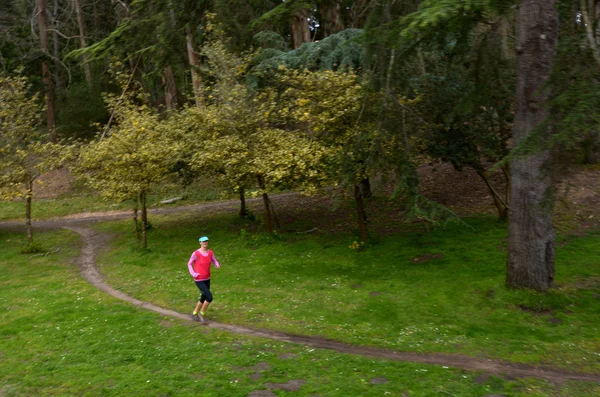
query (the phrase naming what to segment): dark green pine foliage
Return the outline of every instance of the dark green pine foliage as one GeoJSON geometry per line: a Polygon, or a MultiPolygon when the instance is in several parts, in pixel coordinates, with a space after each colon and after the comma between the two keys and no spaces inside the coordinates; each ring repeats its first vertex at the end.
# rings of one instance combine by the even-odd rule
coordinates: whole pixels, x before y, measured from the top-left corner
{"type": "Polygon", "coordinates": [[[258,24],[254,22],[264,14],[277,7],[282,2],[274,0],[213,0],[214,6],[214,11],[217,15],[217,19],[228,38],[228,44],[234,51],[239,52],[245,51],[252,46],[252,38],[259,30],[264,28],[288,31],[290,27],[282,24],[278,25],[273,23],[258,24]]]}
{"type": "Polygon", "coordinates": [[[585,28],[582,21],[576,17],[579,1],[565,0],[559,3],[560,19],[560,39],[558,51],[555,63],[555,71],[551,79],[555,95],[551,102],[552,110],[553,141],[540,142],[545,147],[550,144],[559,149],[556,153],[563,164],[584,163],[595,163],[600,162],[600,65],[596,62],[588,45],[586,45],[585,28]]]}
{"type": "MultiPolygon", "coordinates": [[[[507,142],[510,137],[515,78],[513,49],[506,42],[512,18],[511,1],[486,3],[475,1],[456,2],[427,0],[421,3],[418,10],[400,18],[392,19],[390,9],[382,8],[379,12],[380,20],[389,22],[382,24],[372,23],[373,29],[367,31],[374,87],[387,93],[383,105],[384,129],[393,138],[400,130],[405,137],[398,137],[398,151],[404,153],[396,163],[401,176],[398,191],[409,200],[414,212],[423,215],[423,208],[440,209],[418,194],[418,178],[414,175],[416,164],[412,159],[415,155],[426,154],[440,160],[452,163],[458,169],[471,166],[492,190],[487,175],[488,163],[496,162],[508,154],[507,142]],[[398,95],[417,100],[415,104],[408,106],[398,106],[396,99],[398,95]],[[383,34],[384,46],[376,38],[383,34]],[[394,132],[393,125],[404,125],[394,132]]],[[[506,198],[493,193],[500,217],[506,218],[506,198]]]]}
{"type": "Polygon", "coordinates": [[[329,36],[321,41],[305,43],[296,50],[286,51],[285,40],[278,33],[265,31],[258,33],[254,38],[255,42],[262,50],[257,54],[255,71],[260,73],[272,71],[282,66],[292,69],[325,70],[358,70],[362,67],[364,56],[363,44],[359,39],[362,33],[360,29],[351,28],[329,36]]]}

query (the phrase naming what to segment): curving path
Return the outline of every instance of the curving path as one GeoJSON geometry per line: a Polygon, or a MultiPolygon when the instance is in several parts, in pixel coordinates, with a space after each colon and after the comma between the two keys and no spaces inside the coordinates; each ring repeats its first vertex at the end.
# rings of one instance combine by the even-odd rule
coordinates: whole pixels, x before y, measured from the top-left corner
{"type": "MultiPolygon", "coordinates": [[[[257,329],[236,325],[220,323],[211,321],[207,327],[236,333],[308,346],[316,348],[333,350],[343,353],[408,362],[441,365],[475,371],[482,371],[489,374],[518,378],[530,377],[543,379],[556,383],[562,383],[566,381],[583,381],[600,383],[600,374],[591,374],[571,372],[564,370],[478,358],[468,356],[434,353],[420,353],[402,352],[378,348],[352,345],[332,340],[309,336],[294,335],[263,329],[257,329]]],[[[157,306],[151,303],[139,300],[113,288],[105,282],[96,265],[97,253],[109,243],[109,236],[84,226],[92,221],[129,217],[129,214],[124,213],[105,216],[97,215],[82,218],[42,221],[36,222],[36,227],[45,229],[62,227],[79,234],[83,241],[82,252],[76,260],[82,275],[90,283],[108,294],[142,308],[153,311],[165,316],[191,321],[190,316],[157,306]]],[[[0,227],[4,229],[13,229],[22,223],[10,222],[0,222],[0,227]]],[[[227,203],[205,205],[215,207],[226,207],[227,203]]],[[[168,212],[182,211],[191,208],[170,209],[168,212]]]]}

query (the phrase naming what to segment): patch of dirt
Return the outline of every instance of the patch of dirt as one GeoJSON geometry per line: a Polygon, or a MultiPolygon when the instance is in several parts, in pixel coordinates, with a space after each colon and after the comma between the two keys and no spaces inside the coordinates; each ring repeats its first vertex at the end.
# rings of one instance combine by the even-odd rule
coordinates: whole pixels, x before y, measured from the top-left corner
{"type": "Polygon", "coordinates": [[[532,314],[536,316],[551,315],[553,314],[552,310],[546,309],[539,309],[531,308],[527,306],[523,305],[518,305],[518,308],[525,312],[532,314]]]}
{"type": "Polygon", "coordinates": [[[267,362],[260,362],[250,367],[246,367],[234,366],[231,368],[235,371],[250,371],[248,370],[257,371],[267,371],[271,369],[271,365],[267,362]]]}
{"type": "Polygon", "coordinates": [[[371,384],[376,385],[382,384],[386,384],[389,382],[387,378],[383,377],[377,377],[370,380],[370,382],[371,384]]]}
{"type": "Polygon", "coordinates": [[[73,181],[73,177],[67,169],[58,169],[40,176],[34,183],[33,191],[36,198],[55,198],[70,191],[73,181]]]}
{"type": "Polygon", "coordinates": [[[271,391],[269,390],[256,390],[258,391],[254,391],[248,394],[247,397],[277,397],[277,395],[271,391]]]}
{"type": "MultiPolygon", "coordinates": [[[[458,171],[449,163],[435,163],[422,166],[418,169],[420,180],[419,189],[424,196],[449,208],[460,216],[479,214],[498,215],[491,194],[483,181],[472,169],[468,168],[458,171]]],[[[293,193],[271,195],[282,229],[288,232],[307,233],[328,233],[345,232],[356,229],[355,221],[356,215],[349,196],[343,200],[329,192],[323,195],[308,197],[293,193]]],[[[582,234],[592,230],[600,230],[600,166],[575,169],[563,177],[561,182],[557,184],[555,212],[555,224],[558,229],[569,234],[582,234]]],[[[369,230],[383,235],[401,230],[405,227],[405,221],[400,203],[383,197],[389,189],[379,186],[373,181],[374,191],[380,196],[365,200],[369,230]]],[[[36,188],[36,197],[53,198],[68,192],[72,185],[73,179],[69,172],[63,169],[51,172],[39,178],[40,184],[36,188]]],[[[152,213],[174,213],[186,208],[191,211],[199,207],[206,214],[237,210],[239,204],[235,201],[175,207],[169,205],[148,210],[152,213]]],[[[112,211],[104,213],[75,214],[66,218],[77,220],[90,220],[109,215],[114,219],[129,217],[129,211],[112,211]]],[[[499,171],[490,178],[491,184],[500,195],[504,195],[506,183],[503,173],[499,171]]],[[[257,214],[263,214],[263,204],[261,199],[247,199],[248,209],[257,214]]]]}
{"type": "MultiPolygon", "coordinates": [[[[497,210],[494,205],[492,196],[484,182],[473,169],[467,167],[458,172],[450,163],[435,163],[430,165],[421,166],[418,170],[420,191],[424,196],[449,208],[459,215],[469,215],[475,213],[497,214],[497,210]]],[[[490,181],[497,193],[504,197],[506,182],[502,172],[498,171],[490,177],[490,181]]]]}
{"type": "Polygon", "coordinates": [[[420,257],[413,258],[411,261],[412,263],[419,264],[427,262],[432,260],[439,259],[443,258],[443,255],[439,254],[434,254],[426,253],[426,254],[420,257]]]}
{"type": "Polygon", "coordinates": [[[277,389],[291,392],[300,390],[301,386],[307,383],[303,380],[291,380],[285,383],[265,383],[265,387],[269,389],[277,389]]]}
{"type": "Polygon", "coordinates": [[[293,353],[287,353],[280,355],[278,358],[281,360],[288,360],[297,358],[297,355],[293,353]]]}

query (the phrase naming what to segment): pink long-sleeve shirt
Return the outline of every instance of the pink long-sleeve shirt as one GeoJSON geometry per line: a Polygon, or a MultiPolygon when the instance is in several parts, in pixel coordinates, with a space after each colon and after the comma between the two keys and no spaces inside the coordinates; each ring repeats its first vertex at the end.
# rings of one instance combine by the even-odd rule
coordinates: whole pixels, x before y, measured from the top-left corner
{"type": "Polygon", "coordinates": [[[204,281],[210,279],[210,265],[213,264],[216,268],[220,268],[220,265],[215,256],[212,250],[208,250],[207,254],[203,254],[200,250],[196,250],[192,255],[188,263],[188,267],[190,275],[194,278],[195,281],[204,281]]]}

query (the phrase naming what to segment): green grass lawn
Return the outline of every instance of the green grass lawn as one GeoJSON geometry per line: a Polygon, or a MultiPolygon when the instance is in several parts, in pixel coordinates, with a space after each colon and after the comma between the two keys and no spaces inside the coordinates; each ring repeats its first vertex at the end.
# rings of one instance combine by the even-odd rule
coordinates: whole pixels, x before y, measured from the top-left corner
{"type": "MultiPolygon", "coordinates": [[[[69,232],[39,233],[35,236],[49,252],[60,246],[60,251],[46,256],[19,255],[24,238],[21,234],[0,232],[0,396],[246,396],[253,391],[271,388],[278,396],[484,396],[495,393],[513,396],[559,396],[580,397],[596,395],[600,392],[598,385],[575,382],[557,385],[538,380],[507,380],[439,366],[412,364],[358,357],[204,328],[191,322],[166,318],[115,299],[96,289],[82,279],[72,261],[79,251],[79,237],[69,232]],[[276,388],[293,381],[300,385],[299,391],[290,392],[276,388]]],[[[214,230],[211,235],[224,267],[215,279],[215,291],[218,297],[212,313],[223,320],[243,320],[256,325],[277,327],[258,313],[278,306],[267,298],[279,294],[289,314],[280,309],[276,316],[296,324],[307,311],[318,320],[313,331],[300,327],[297,331],[326,333],[337,326],[331,318],[342,315],[334,310],[320,314],[321,304],[300,310],[283,300],[295,294],[298,301],[307,296],[298,287],[307,283],[299,279],[308,271],[298,271],[289,293],[276,288],[290,274],[281,267],[286,250],[292,256],[315,256],[317,247],[337,253],[339,262],[331,266],[337,271],[353,270],[349,276],[325,276],[328,272],[313,265],[311,279],[330,277],[320,295],[333,297],[331,292],[342,291],[355,274],[363,276],[364,270],[341,266],[345,251],[339,247],[324,248],[320,239],[309,239],[296,242],[306,250],[290,250],[291,242],[268,245],[241,241],[234,236],[214,230]],[[265,284],[264,296],[242,297],[243,284],[255,279],[265,284]],[[268,249],[279,254],[278,261],[257,265],[268,249]],[[253,272],[273,267],[271,282],[253,272]],[[235,243],[241,246],[236,254],[235,243]]],[[[142,256],[129,248],[126,236],[115,242],[126,250],[120,257],[112,253],[104,258],[121,259],[120,266],[130,280],[141,279],[145,288],[134,288],[140,295],[150,294],[155,302],[178,298],[174,291],[181,290],[182,310],[192,303],[193,285],[180,274],[181,263],[172,267],[165,263],[171,245],[164,241],[160,247],[157,238],[170,236],[179,249],[188,248],[188,233],[194,234],[191,225],[182,230],[165,221],[153,233],[154,250],[142,256]]],[[[357,319],[358,325],[379,318],[370,328],[388,327],[386,318],[380,318],[382,301],[365,308],[363,303],[349,310],[366,313],[366,319],[357,319]]],[[[364,279],[355,299],[365,299],[375,278],[364,279]]],[[[375,249],[357,255],[361,258],[374,257],[375,249]]],[[[319,262],[324,268],[329,254],[322,254],[319,262]]],[[[383,341],[388,335],[383,330],[377,339],[383,341]]],[[[111,277],[115,275],[111,266],[105,266],[111,277]]],[[[379,285],[382,295],[391,293],[379,285]]],[[[257,282],[252,291],[262,292],[257,282]]],[[[314,322],[307,314],[306,324],[314,322]]],[[[348,339],[355,339],[358,333],[352,333],[348,339]]],[[[577,346],[578,339],[568,341],[577,346]]],[[[429,289],[426,282],[421,289],[429,289]]]]}
{"type": "Polygon", "coordinates": [[[504,287],[506,226],[486,218],[467,220],[471,228],[457,225],[430,231],[409,231],[379,238],[366,250],[358,253],[349,248],[351,236],[282,234],[276,238],[238,231],[251,228],[232,215],[200,217],[187,214],[176,217],[152,217],[154,227],[149,236],[150,249],[144,253],[134,248],[131,226],[126,222],[102,225],[101,229],[115,233],[112,248],[98,259],[108,283],[138,298],[184,313],[191,312],[198,294],[187,269],[187,263],[200,235],[207,234],[222,268],[213,270],[212,287],[215,299],[208,316],[217,321],[271,329],[297,334],[321,336],[355,344],[375,346],[405,351],[455,353],[597,373],[600,363],[600,240],[598,234],[560,241],[557,254],[556,289],[544,294],[527,291],[510,291],[504,287]]]}

